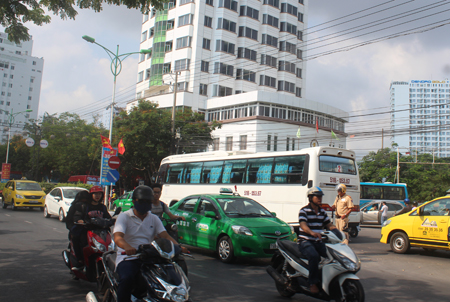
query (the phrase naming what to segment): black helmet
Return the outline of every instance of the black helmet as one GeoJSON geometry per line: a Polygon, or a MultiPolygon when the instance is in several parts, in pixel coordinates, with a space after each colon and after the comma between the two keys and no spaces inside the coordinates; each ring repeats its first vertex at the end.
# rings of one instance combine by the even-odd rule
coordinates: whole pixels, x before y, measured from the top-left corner
{"type": "Polygon", "coordinates": [[[308,189],[307,194],[308,198],[310,196],[323,196],[324,194],[323,192],[319,187],[315,186],[313,187],[309,189],[308,189]]]}
{"type": "Polygon", "coordinates": [[[136,187],[133,193],[132,197],[133,201],[136,200],[143,201],[147,201],[151,202],[153,200],[154,196],[153,190],[148,186],[144,185],[139,185],[141,186],[136,187]]]}

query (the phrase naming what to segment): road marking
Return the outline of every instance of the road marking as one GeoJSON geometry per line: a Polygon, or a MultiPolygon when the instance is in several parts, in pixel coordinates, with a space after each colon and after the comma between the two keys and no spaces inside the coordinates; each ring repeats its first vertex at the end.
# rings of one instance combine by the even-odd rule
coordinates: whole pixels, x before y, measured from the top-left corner
{"type": "Polygon", "coordinates": [[[4,215],[10,217],[12,215],[6,214],[4,215]]]}
{"type": "Polygon", "coordinates": [[[189,274],[192,275],[203,278],[207,279],[205,278],[210,278],[207,276],[202,274],[194,273],[191,271],[189,271],[189,274]]]}
{"type": "Polygon", "coordinates": [[[31,224],[32,224],[32,222],[26,221],[24,222],[31,224]]]}

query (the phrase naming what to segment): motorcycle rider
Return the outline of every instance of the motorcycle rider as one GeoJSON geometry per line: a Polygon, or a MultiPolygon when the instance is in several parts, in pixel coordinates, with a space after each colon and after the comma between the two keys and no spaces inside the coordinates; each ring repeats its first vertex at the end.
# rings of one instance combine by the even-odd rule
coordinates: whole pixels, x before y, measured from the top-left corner
{"type": "Polygon", "coordinates": [[[320,282],[319,271],[319,264],[321,257],[327,257],[326,246],[322,241],[322,237],[320,233],[324,228],[330,230],[337,229],[331,222],[325,211],[321,207],[323,192],[319,187],[316,186],[311,188],[306,192],[309,200],[309,204],[301,209],[299,213],[299,247],[300,251],[308,260],[308,271],[309,269],[308,283],[311,294],[316,294],[320,291],[317,284],[320,282]]]}
{"type": "Polygon", "coordinates": [[[161,219],[164,212],[168,215],[170,219],[175,220],[179,218],[180,218],[184,221],[186,220],[185,217],[172,214],[169,209],[169,207],[165,203],[160,200],[160,198],[162,191],[162,185],[160,184],[153,184],[151,187],[153,191],[154,197],[152,204],[151,210],[152,214],[156,215],[157,216],[161,219]]]}
{"type": "Polygon", "coordinates": [[[411,203],[410,205],[410,201],[407,197],[404,201],[405,205],[405,207],[395,214],[393,215],[396,216],[400,215],[406,213],[407,213],[413,210],[411,203]]]}
{"type": "MultiPolygon", "coordinates": [[[[150,212],[154,196],[153,191],[149,186],[141,185],[135,188],[132,196],[132,200],[134,207],[127,211],[123,212],[118,216],[114,229],[114,241],[117,246],[116,271],[119,276],[119,283],[117,293],[117,302],[129,302],[131,298],[131,292],[135,281],[135,277],[139,272],[142,262],[138,259],[123,259],[127,256],[135,255],[138,247],[142,244],[150,244],[156,236],[170,240],[175,244],[178,244],[167,232],[158,217],[150,212]],[[123,252],[127,255],[122,255],[123,252]]],[[[181,247],[183,252],[189,252],[185,247],[181,247]]]]}
{"type": "MultiPolygon", "coordinates": [[[[89,192],[89,198],[87,203],[79,203],[75,205],[75,210],[73,218],[73,221],[77,223],[84,223],[88,222],[92,218],[107,218],[111,219],[111,216],[108,211],[106,207],[102,202],[104,193],[102,188],[99,186],[93,186],[89,192]]],[[[83,268],[83,255],[82,248],[87,245],[87,229],[81,225],[76,225],[80,228],[77,228],[78,232],[79,240],[80,245],[77,248],[79,253],[77,256],[77,251],[75,250],[76,255],[78,259],[79,265],[73,268],[75,270],[83,268]]]]}
{"type": "MultiPolygon", "coordinates": [[[[349,195],[346,194],[346,188],[345,184],[340,184],[336,186],[337,196],[331,210],[335,211],[336,221],[336,226],[339,230],[344,232],[348,227],[348,223],[349,219],[348,217],[354,207],[352,199],[349,195]]],[[[348,240],[349,236],[345,231],[346,237],[345,243],[348,244],[348,240]]]]}

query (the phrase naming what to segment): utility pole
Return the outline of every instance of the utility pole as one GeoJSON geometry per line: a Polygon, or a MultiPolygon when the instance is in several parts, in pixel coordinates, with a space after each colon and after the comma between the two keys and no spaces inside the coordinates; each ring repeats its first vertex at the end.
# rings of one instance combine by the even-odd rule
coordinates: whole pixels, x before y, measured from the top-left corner
{"type": "Polygon", "coordinates": [[[175,82],[173,90],[174,90],[173,102],[172,115],[172,134],[174,138],[175,136],[175,120],[176,102],[177,92],[178,76],[178,72],[175,72],[175,82]]]}

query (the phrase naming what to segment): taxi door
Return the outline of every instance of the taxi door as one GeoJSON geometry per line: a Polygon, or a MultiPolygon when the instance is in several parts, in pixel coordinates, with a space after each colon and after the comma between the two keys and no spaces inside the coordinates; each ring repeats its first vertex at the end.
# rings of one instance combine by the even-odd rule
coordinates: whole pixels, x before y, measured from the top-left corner
{"type": "Polygon", "coordinates": [[[424,245],[432,245],[440,247],[449,247],[449,218],[450,198],[446,198],[442,199],[439,199],[433,202],[427,204],[421,208],[420,215],[415,214],[411,242],[412,244],[417,243],[424,245]]]}
{"type": "Polygon", "coordinates": [[[178,236],[181,242],[191,245],[194,245],[196,235],[195,230],[195,223],[197,219],[194,219],[194,211],[196,207],[199,197],[194,195],[193,197],[189,197],[184,200],[176,210],[174,210],[174,214],[184,217],[186,221],[177,221],[178,229],[178,236]]]}
{"type": "Polygon", "coordinates": [[[221,221],[215,218],[205,216],[205,212],[209,211],[215,213],[217,218],[218,213],[219,213],[217,208],[212,200],[205,198],[201,198],[195,212],[192,216],[193,227],[195,228],[194,245],[205,248],[212,249],[216,249],[216,243],[219,232],[220,233],[222,225],[221,221]]]}

